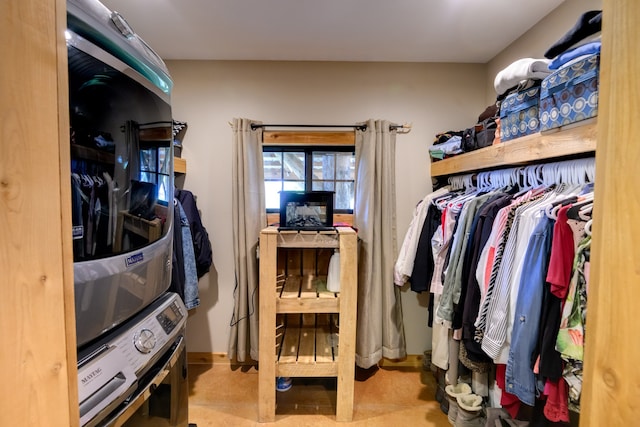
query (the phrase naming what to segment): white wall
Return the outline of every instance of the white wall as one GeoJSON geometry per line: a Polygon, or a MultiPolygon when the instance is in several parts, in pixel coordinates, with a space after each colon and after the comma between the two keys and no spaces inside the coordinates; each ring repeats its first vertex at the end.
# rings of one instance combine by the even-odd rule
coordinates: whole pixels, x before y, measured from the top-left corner
{"type": "MultiPolygon", "coordinates": [[[[397,211],[398,247],[402,241],[417,202],[431,191],[428,151],[435,134],[440,131],[467,127],[473,124],[484,108],[486,74],[483,65],[463,64],[266,62],[169,61],[168,65],[175,83],[173,98],[174,118],[189,123],[183,143],[182,157],[186,158],[188,170],[183,187],[194,192],[213,246],[213,267],[211,273],[200,280],[201,305],[190,318],[188,329],[188,351],[226,353],[233,298],[234,276],[232,252],[231,203],[231,130],[228,122],[234,117],[244,117],[269,123],[312,124],[348,124],[372,118],[388,119],[397,123],[413,123],[411,133],[397,136],[397,211]]],[[[404,288],[402,295],[408,354],[420,354],[430,347],[430,331],[426,326],[428,297],[404,288]]]]}

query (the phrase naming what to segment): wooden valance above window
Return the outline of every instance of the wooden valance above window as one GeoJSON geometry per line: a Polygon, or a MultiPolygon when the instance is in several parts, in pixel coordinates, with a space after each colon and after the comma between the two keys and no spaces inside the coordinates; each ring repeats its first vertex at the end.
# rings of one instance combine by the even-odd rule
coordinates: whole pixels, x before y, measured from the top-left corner
{"type": "Polygon", "coordinates": [[[283,145],[290,144],[298,146],[355,146],[355,131],[285,131],[279,130],[277,131],[263,131],[263,145],[283,145]]]}

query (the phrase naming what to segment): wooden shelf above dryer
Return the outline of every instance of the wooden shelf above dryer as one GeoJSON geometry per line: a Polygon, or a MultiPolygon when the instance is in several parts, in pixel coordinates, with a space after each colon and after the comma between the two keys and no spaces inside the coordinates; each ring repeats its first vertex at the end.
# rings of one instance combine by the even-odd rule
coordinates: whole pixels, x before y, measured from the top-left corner
{"type": "Polygon", "coordinates": [[[431,177],[450,175],[482,170],[488,168],[537,162],[541,160],[582,154],[596,151],[596,132],[597,124],[595,119],[591,119],[584,122],[580,122],[569,126],[522,137],[496,145],[491,146],[431,163],[431,177]]]}
{"type": "Polygon", "coordinates": [[[174,173],[179,174],[186,174],[187,170],[187,167],[186,160],[182,158],[174,157],[174,173]]]}

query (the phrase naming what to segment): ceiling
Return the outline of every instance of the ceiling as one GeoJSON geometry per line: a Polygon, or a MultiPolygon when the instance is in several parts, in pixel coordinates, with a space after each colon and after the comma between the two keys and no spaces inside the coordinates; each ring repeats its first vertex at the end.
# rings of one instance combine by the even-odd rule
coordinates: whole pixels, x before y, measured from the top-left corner
{"type": "Polygon", "coordinates": [[[422,62],[459,62],[486,63],[565,0],[558,0],[254,0],[101,0],[107,7],[121,13],[137,33],[164,59],[265,60],[422,62]]]}

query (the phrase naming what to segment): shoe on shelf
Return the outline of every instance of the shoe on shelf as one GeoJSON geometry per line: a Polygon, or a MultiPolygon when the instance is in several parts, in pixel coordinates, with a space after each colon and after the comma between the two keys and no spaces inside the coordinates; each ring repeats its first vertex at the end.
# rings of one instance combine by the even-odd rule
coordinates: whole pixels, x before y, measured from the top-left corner
{"type": "Polygon", "coordinates": [[[279,392],[284,392],[289,390],[292,386],[292,379],[289,377],[277,377],[276,380],[276,390],[279,392]]]}

